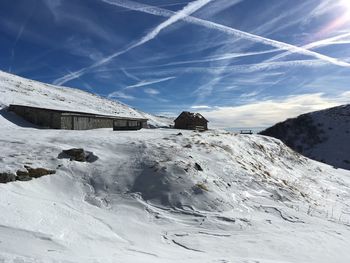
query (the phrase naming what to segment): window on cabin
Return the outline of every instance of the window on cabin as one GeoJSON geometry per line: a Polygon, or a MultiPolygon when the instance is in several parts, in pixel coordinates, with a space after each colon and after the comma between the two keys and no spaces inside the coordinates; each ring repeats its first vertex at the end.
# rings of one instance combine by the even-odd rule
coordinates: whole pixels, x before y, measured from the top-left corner
{"type": "Polygon", "coordinates": [[[139,126],[138,121],[129,121],[128,124],[129,127],[138,127],[139,126]]]}
{"type": "Polygon", "coordinates": [[[114,122],[114,126],[120,127],[124,127],[128,126],[127,121],[125,120],[115,120],[114,122]]]}

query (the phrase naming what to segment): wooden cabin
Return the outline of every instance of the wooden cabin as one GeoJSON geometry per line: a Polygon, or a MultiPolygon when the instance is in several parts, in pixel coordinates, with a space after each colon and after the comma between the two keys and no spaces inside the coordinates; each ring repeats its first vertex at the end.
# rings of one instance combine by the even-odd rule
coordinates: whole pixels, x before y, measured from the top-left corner
{"type": "Polygon", "coordinates": [[[208,120],[207,120],[199,113],[192,113],[187,111],[183,111],[175,120],[174,122],[175,122],[174,128],[179,129],[198,130],[208,130],[208,120]]]}
{"type": "Polygon", "coordinates": [[[135,130],[143,128],[147,128],[147,119],[136,118],[106,115],[94,114],[92,113],[52,109],[21,105],[10,105],[9,110],[31,123],[44,128],[74,130],[85,130],[103,128],[112,128],[115,130],[135,130]]]}

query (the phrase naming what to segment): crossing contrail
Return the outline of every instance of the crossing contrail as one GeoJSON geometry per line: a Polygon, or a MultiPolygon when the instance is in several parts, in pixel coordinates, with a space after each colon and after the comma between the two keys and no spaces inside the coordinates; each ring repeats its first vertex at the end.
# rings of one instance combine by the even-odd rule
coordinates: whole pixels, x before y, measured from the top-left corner
{"type": "MultiPolygon", "coordinates": [[[[271,46],[294,53],[297,53],[313,57],[339,66],[346,67],[350,67],[350,64],[344,61],[339,60],[335,58],[324,55],[314,51],[309,50],[305,48],[263,37],[243,31],[227,26],[206,20],[190,16],[186,16],[181,19],[189,23],[190,23],[199,25],[210,29],[217,30],[232,36],[249,40],[255,42],[271,46]]],[[[173,16],[174,12],[172,11],[148,5],[135,2],[128,0],[101,0],[104,2],[113,5],[133,10],[158,16],[169,17],[173,16]]]]}
{"type": "MultiPolygon", "coordinates": [[[[350,33],[345,33],[336,36],[321,40],[313,42],[303,46],[300,47],[306,49],[311,49],[319,47],[326,46],[330,44],[334,43],[334,41],[340,40],[347,37],[350,37],[350,33]]],[[[280,59],[289,55],[293,53],[288,51],[281,54],[275,56],[265,61],[266,62],[271,62],[280,59]]]]}
{"type": "Polygon", "coordinates": [[[197,0],[192,2],[187,5],[181,10],[177,12],[172,12],[172,13],[167,20],[161,23],[148,33],[140,39],[134,43],[129,45],[129,46],[122,50],[102,59],[99,61],[87,67],[81,69],[77,71],[73,72],[55,80],[53,84],[57,85],[61,85],[69,81],[77,78],[85,74],[92,69],[100,66],[107,63],[113,59],[137,47],[142,45],[147,42],[155,38],[161,31],[175,23],[180,20],[182,20],[193,13],[213,0],[197,0]]]}

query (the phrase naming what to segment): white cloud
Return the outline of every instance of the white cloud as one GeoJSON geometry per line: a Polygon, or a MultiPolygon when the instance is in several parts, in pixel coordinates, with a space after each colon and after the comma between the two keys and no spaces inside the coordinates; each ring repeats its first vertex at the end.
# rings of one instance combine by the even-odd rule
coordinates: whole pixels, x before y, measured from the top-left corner
{"type": "Polygon", "coordinates": [[[177,114],[176,112],[166,111],[163,111],[159,112],[155,115],[160,116],[162,116],[172,118],[176,118],[174,117],[178,115],[177,114]]]}
{"type": "Polygon", "coordinates": [[[144,92],[150,95],[158,95],[160,92],[158,90],[151,88],[148,88],[144,89],[144,92]]]}
{"type": "Polygon", "coordinates": [[[346,92],[333,97],[327,97],[321,93],[307,94],[291,96],[282,99],[268,100],[253,103],[240,106],[226,107],[217,107],[213,110],[200,111],[210,122],[210,127],[223,128],[246,127],[267,127],[291,117],[295,117],[301,114],[340,105],[350,103],[350,92],[346,92]]]}
{"type": "Polygon", "coordinates": [[[259,91],[255,91],[248,93],[244,93],[239,96],[242,98],[249,98],[254,97],[259,94],[259,91]]]}
{"type": "Polygon", "coordinates": [[[191,109],[209,109],[212,107],[205,105],[195,105],[191,106],[191,109]]]}
{"type": "Polygon", "coordinates": [[[82,57],[86,57],[90,59],[95,62],[98,61],[103,58],[103,56],[101,52],[95,48],[93,46],[90,39],[86,38],[83,38],[75,36],[71,36],[65,41],[64,45],[65,47],[71,54],[82,57]]]}

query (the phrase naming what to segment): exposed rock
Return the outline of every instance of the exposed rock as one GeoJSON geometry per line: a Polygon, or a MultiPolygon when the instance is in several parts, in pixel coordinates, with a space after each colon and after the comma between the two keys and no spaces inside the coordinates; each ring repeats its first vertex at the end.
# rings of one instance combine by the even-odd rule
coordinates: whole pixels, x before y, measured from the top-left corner
{"type": "Polygon", "coordinates": [[[71,148],[73,149],[64,150],[59,154],[58,158],[62,159],[63,158],[68,158],[71,160],[69,161],[88,162],[93,162],[97,160],[99,158],[91,152],[85,150],[81,148],[71,148]]]}
{"type": "Polygon", "coordinates": [[[86,157],[84,149],[80,148],[71,148],[73,149],[63,150],[62,152],[67,155],[69,156],[71,161],[73,160],[81,162],[85,162],[86,161],[86,157]]]}
{"type": "Polygon", "coordinates": [[[54,170],[50,170],[43,168],[34,168],[27,166],[25,166],[28,172],[30,177],[37,178],[47,175],[54,174],[57,172],[54,170]]]}
{"type": "Polygon", "coordinates": [[[16,175],[11,173],[0,173],[0,183],[6,183],[11,182],[16,180],[16,175]]]}
{"type": "Polygon", "coordinates": [[[209,191],[208,187],[203,183],[197,183],[193,188],[194,193],[197,194],[201,194],[201,193],[209,191]]]}
{"type": "Polygon", "coordinates": [[[32,177],[30,177],[28,172],[27,171],[23,171],[19,170],[15,173],[17,174],[16,179],[18,181],[28,181],[32,180],[32,177]]]}
{"type": "Polygon", "coordinates": [[[195,163],[195,169],[199,171],[203,171],[202,167],[197,163],[195,163]]]}
{"type": "Polygon", "coordinates": [[[21,181],[28,181],[32,179],[33,178],[39,178],[46,175],[54,174],[57,172],[54,170],[50,170],[43,168],[34,168],[27,166],[25,166],[25,167],[27,171],[19,170],[17,172],[16,180],[21,181]]]}

